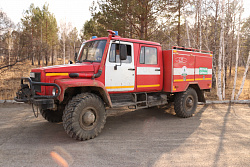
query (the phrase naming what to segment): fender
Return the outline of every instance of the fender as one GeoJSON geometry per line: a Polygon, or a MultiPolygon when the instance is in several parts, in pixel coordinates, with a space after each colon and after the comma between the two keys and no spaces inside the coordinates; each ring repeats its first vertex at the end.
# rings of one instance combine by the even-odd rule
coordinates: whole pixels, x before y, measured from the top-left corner
{"type": "Polygon", "coordinates": [[[190,82],[186,84],[184,91],[186,91],[189,86],[192,85],[198,85],[199,90],[200,88],[199,83],[197,82],[190,82]]]}
{"type": "Polygon", "coordinates": [[[107,91],[107,90],[102,82],[96,80],[84,79],[59,79],[55,80],[55,83],[60,86],[61,90],[61,94],[58,96],[58,100],[62,102],[64,98],[64,94],[67,88],[74,87],[96,87],[100,89],[100,92],[105,102],[108,106],[112,107],[112,103],[108,92],[107,91]]]}

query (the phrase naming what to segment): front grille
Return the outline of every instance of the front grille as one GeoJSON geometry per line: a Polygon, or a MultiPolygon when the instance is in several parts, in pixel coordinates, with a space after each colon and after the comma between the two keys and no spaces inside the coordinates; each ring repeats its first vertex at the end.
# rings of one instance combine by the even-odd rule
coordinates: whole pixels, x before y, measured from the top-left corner
{"type": "MultiPolygon", "coordinates": [[[[35,72],[35,78],[31,78],[31,80],[37,82],[41,82],[41,73],[37,72],[35,72]]],[[[36,92],[41,92],[41,85],[34,85],[34,88],[36,92]]]]}

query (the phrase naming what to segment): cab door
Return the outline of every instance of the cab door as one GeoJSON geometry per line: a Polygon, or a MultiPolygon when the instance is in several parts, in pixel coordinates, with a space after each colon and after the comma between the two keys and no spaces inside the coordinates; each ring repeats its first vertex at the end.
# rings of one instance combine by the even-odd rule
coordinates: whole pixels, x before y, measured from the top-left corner
{"type": "Polygon", "coordinates": [[[162,88],[162,79],[161,75],[163,70],[160,65],[162,54],[160,50],[159,51],[159,47],[150,45],[140,45],[139,61],[137,61],[137,91],[141,92],[154,91],[160,91],[162,88]]]}
{"type": "Polygon", "coordinates": [[[133,44],[128,42],[117,41],[113,41],[110,46],[110,47],[106,61],[105,70],[105,86],[108,92],[134,91],[135,87],[135,72],[134,59],[133,44]],[[120,52],[121,45],[125,45],[127,52],[127,59],[125,60],[120,60],[119,52],[120,52]]]}

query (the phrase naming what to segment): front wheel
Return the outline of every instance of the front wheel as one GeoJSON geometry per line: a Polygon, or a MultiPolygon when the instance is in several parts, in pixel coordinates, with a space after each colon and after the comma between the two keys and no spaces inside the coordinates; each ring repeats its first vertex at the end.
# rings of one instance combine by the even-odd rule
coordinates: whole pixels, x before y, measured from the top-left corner
{"type": "Polygon", "coordinates": [[[63,114],[63,125],[66,132],[69,136],[75,139],[80,140],[86,140],[91,139],[95,137],[100,133],[103,128],[105,123],[106,123],[106,114],[104,104],[100,97],[94,94],[88,93],[83,93],[76,96],[68,103],[63,114]]]}
{"type": "Polygon", "coordinates": [[[196,92],[193,88],[189,87],[185,92],[181,92],[175,95],[174,107],[176,115],[180,117],[185,118],[191,117],[194,113],[197,107],[198,101],[197,93],[196,92]]]}

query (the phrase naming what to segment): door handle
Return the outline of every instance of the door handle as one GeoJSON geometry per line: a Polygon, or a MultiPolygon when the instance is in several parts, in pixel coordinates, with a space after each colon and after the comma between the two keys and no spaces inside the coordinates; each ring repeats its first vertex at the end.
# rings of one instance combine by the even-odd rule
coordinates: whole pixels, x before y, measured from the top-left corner
{"type": "Polygon", "coordinates": [[[155,71],[160,71],[160,69],[155,69],[155,71]]]}
{"type": "Polygon", "coordinates": [[[130,68],[127,70],[134,71],[136,70],[134,68],[130,68]]]}

